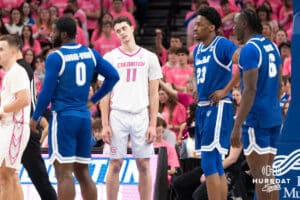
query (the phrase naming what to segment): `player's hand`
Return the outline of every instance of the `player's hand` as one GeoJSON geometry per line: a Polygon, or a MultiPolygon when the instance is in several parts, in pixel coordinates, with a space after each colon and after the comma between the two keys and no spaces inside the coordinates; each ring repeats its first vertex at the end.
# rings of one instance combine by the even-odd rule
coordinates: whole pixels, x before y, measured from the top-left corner
{"type": "Polygon", "coordinates": [[[240,148],[242,146],[241,139],[241,128],[233,128],[231,135],[231,146],[235,148],[240,148]]]}
{"type": "Polygon", "coordinates": [[[200,178],[200,182],[203,183],[206,181],[206,178],[204,174],[202,174],[200,178]]]}
{"type": "Polygon", "coordinates": [[[112,131],[110,126],[104,126],[102,130],[102,139],[105,143],[110,144],[111,144],[112,136],[112,131]]]}
{"type": "Polygon", "coordinates": [[[153,143],[155,141],[156,137],[156,127],[153,127],[149,126],[146,134],[146,140],[148,144],[153,143]]]}
{"type": "Polygon", "coordinates": [[[218,104],[221,99],[226,96],[225,90],[221,89],[222,90],[217,90],[213,92],[213,93],[209,95],[210,100],[210,104],[212,105],[214,104],[218,104]]]}
{"type": "Polygon", "coordinates": [[[38,128],[39,122],[33,119],[31,119],[30,122],[30,128],[33,133],[38,134],[39,134],[39,132],[38,128]]]}

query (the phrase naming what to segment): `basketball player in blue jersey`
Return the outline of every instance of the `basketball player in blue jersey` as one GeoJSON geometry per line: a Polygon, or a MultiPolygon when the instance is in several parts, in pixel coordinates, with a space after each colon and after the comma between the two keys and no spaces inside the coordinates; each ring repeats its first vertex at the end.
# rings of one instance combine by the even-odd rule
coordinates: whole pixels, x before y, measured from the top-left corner
{"type": "Polygon", "coordinates": [[[97,200],[97,189],[88,172],[88,163],[90,162],[91,150],[91,117],[87,106],[89,90],[94,72],[95,71],[105,77],[102,87],[100,88],[90,100],[95,103],[108,93],[113,87],[119,79],[117,71],[94,50],[84,46],[75,43],[76,29],[76,24],[73,19],[66,17],[61,17],[53,26],[52,38],[54,46],[61,46],[60,48],[49,55],[46,60],[46,71],[44,85],[38,99],[36,109],[32,117],[30,124],[32,131],[37,132],[38,119],[41,117],[49,103],[51,103],[52,116],[50,120],[49,133],[49,151],[50,159],[54,164],[58,185],[58,199],[75,199],[75,189],[73,173],[79,182],[83,199],[93,200],[97,200]]]}
{"type": "Polygon", "coordinates": [[[227,199],[227,186],[226,179],[222,165],[222,155],[227,154],[230,140],[230,133],[232,129],[233,119],[233,107],[231,94],[227,93],[217,104],[212,104],[211,94],[218,90],[224,89],[229,83],[232,77],[231,69],[232,65],[232,57],[237,48],[232,41],[216,35],[217,30],[221,24],[221,18],[217,11],[211,7],[199,9],[194,28],[194,38],[202,42],[195,48],[194,55],[194,63],[196,75],[198,99],[198,106],[196,116],[196,133],[195,137],[197,154],[201,152],[201,163],[206,179],[209,200],[216,200],[227,199]]]}
{"type": "Polygon", "coordinates": [[[238,39],[241,43],[245,43],[241,50],[239,60],[240,73],[242,78],[242,98],[239,111],[236,118],[231,138],[231,143],[233,147],[239,147],[241,144],[241,137],[243,142],[244,153],[247,159],[251,174],[255,180],[264,180],[263,182],[257,181],[256,186],[256,195],[259,200],[278,200],[278,186],[272,180],[274,181],[272,173],[262,169],[272,169],[273,160],[276,154],[276,142],[280,131],[280,127],[282,122],[278,96],[279,89],[280,55],[276,45],[268,39],[261,36],[262,30],[262,26],[254,10],[243,10],[236,19],[235,30],[238,39]]]}

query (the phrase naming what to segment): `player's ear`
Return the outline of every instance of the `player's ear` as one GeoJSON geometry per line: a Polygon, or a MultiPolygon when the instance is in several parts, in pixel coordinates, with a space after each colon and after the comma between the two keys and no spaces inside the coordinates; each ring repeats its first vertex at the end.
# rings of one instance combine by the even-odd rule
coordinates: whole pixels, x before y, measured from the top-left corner
{"type": "Polygon", "coordinates": [[[216,25],[210,24],[208,27],[209,31],[212,32],[216,31],[215,26],[216,25]]]}

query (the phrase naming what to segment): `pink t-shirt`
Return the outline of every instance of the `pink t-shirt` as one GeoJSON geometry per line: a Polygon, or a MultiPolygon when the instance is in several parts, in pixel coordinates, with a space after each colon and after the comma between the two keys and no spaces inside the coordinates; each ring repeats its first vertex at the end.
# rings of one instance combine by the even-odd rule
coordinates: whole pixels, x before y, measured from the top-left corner
{"type": "Polygon", "coordinates": [[[283,66],[282,75],[287,76],[291,76],[291,56],[287,57],[284,61],[283,66]]]}
{"type": "Polygon", "coordinates": [[[90,40],[92,45],[94,45],[95,42],[99,39],[100,39],[101,35],[102,34],[98,35],[98,29],[96,28],[92,33],[90,40]]]}
{"type": "Polygon", "coordinates": [[[191,94],[178,91],[177,96],[179,104],[180,102],[187,110],[188,108],[188,106],[195,102],[195,100],[191,94]]]}
{"type": "Polygon", "coordinates": [[[175,66],[173,67],[174,66],[169,66],[171,65],[167,62],[166,64],[162,66],[162,72],[163,76],[165,79],[165,81],[171,83],[172,79],[172,71],[174,70],[175,66]]]}
{"type": "Polygon", "coordinates": [[[23,0],[0,0],[0,7],[3,8],[16,8],[20,7],[20,5],[25,1],[23,0]]]}
{"type": "Polygon", "coordinates": [[[112,34],[110,38],[106,38],[102,33],[102,35],[94,44],[94,49],[98,51],[102,56],[106,53],[110,51],[115,48],[119,47],[121,44],[121,43],[118,37],[114,34],[112,34]]]}
{"type": "Polygon", "coordinates": [[[193,56],[194,50],[199,43],[197,42],[188,48],[191,56],[192,54],[193,56]]]}
{"type": "Polygon", "coordinates": [[[131,22],[134,29],[136,28],[136,23],[134,18],[132,14],[126,11],[123,11],[123,10],[119,13],[117,13],[113,11],[111,11],[111,14],[115,20],[117,17],[123,16],[128,17],[131,22]]]}
{"type": "Polygon", "coordinates": [[[49,0],[49,6],[56,6],[58,8],[59,12],[59,16],[62,16],[63,14],[64,9],[67,7],[68,0],[49,0]]]}
{"type": "MultiPolygon", "coordinates": [[[[93,12],[98,10],[101,9],[100,1],[98,0],[78,0],[78,4],[81,9],[85,12],[93,12]]],[[[96,28],[97,26],[97,19],[95,19],[87,18],[87,26],[88,30],[91,30],[96,28]]]]}
{"type": "Polygon", "coordinates": [[[161,53],[162,54],[158,55],[160,61],[162,65],[165,65],[167,61],[168,55],[168,51],[164,48],[163,48],[161,53]]]}
{"type": "MultiPolygon", "coordinates": [[[[177,103],[174,109],[172,118],[171,120],[169,119],[170,113],[169,109],[165,106],[161,114],[168,125],[176,126],[180,125],[185,122],[187,117],[186,114],[186,109],[181,103],[177,103]]],[[[176,135],[177,138],[179,133],[177,130],[175,130],[171,129],[176,135]]]]}
{"type": "MultiPolygon", "coordinates": [[[[175,147],[170,144],[166,141],[164,140],[163,139],[161,143],[155,143],[153,144],[154,148],[165,147],[166,147],[167,153],[168,166],[177,168],[180,167],[179,161],[176,151],[175,147]]],[[[170,185],[171,180],[171,176],[168,175],[168,182],[170,185]]]]}
{"type": "Polygon", "coordinates": [[[22,52],[24,53],[27,49],[31,48],[35,53],[35,55],[37,55],[41,53],[41,47],[39,41],[35,40],[34,41],[33,47],[32,45],[31,47],[29,41],[23,41],[24,44],[23,45],[22,52]]]}
{"type": "Polygon", "coordinates": [[[186,82],[188,78],[194,74],[193,69],[191,66],[192,65],[188,65],[184,68],[178,67],[173,68],[170,73],[171,73],[171,83],[172,83],[177,87],[186,87],[186,82]]]}
{"type": "Polygon", "coordinates": [[[87,47],[88,43],[86,35],[82,29],[78,26],[77,27],[77,31],[75,41],[80,44],[82,45],[86,45],[87,47]]]}
{"type": "Polygon", "coordinates": [[[85,34],[87,38],[89,37],[88,33],[87,24],[87,18],[85,12],[81,9],[79,9],[75,12],[74,17],[80,20],[82,26],[81,27],[85,34]]]}
{"type": "MultiPolygon", "coordinates": [[[[208,0],[208,2],[210,6],[210,7],[214,7],[219,13],[222,17],[224,15],[221,7],[220,2],[222,0],[208,0]]],[[[235,1],[233,0],[229,0],[229,4],[230,10],[236,12],[234,11],[239,11],[239,8],[235,5],[235,1]]]]}
{"type": "MultiPolygon", "coordinates": [[[[279,15],[279,22],[283,20],[287,17],[289,13],[292,13],[292,9],[288,10],[284,7],[283,6],[280,10],[279,15]]],[[[293,19],[291,17],[291,20],[283,26],[284,31],[285,30],[289,30],[292,26],[293,19]]]]}

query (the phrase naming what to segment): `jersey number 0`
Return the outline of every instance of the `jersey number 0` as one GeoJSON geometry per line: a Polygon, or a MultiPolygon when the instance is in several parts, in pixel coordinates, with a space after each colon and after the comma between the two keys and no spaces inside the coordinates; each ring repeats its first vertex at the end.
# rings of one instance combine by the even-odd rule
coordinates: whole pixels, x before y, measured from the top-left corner
{"type": "Polygon", "coordinates": [[[86,82],[86,67],[85,63],[81,62],[80,62],[76,64],[76,84],[79,86],[83,86],[86,82]]]}

